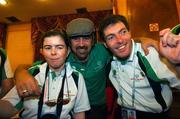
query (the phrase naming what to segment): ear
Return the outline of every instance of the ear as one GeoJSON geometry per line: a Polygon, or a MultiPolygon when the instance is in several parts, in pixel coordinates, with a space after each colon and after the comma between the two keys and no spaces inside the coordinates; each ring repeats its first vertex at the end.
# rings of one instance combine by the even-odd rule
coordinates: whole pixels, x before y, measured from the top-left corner
{"type": "Polygon", "coordinates": [[[44,49],[40,48],[40,54],[43,55],[43,50],[44,49]]]}
{"type": "Polygon", "coordinates": [[[67,56],[67,58],[70,52],[71,51],[69,47],[68,46],[67,56]]]}
{"type": "Polygon", "coordinates": [[[108,48],[105,42],[103,42],[104,46],[107,48],[108,48]]]}

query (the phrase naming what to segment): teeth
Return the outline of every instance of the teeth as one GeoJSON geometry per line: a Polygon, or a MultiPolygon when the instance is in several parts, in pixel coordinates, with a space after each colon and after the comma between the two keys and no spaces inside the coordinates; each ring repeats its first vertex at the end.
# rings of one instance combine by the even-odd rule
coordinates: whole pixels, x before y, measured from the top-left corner
{"type": "Polygon", "coordinates": [[[119,50],[125,48],[125,45],[122,46],[118,48],[119,50]]]}

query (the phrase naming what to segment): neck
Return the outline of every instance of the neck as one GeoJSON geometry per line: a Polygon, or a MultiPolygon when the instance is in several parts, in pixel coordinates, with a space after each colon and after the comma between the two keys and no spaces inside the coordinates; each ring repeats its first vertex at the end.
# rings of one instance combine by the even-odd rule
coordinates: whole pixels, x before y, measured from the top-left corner
{"type": "Polygon", "coordinates": [[[84,63],[88,61],[88,55],[86,58],[82,59],[78,57],[75,55],[74,54],[75,59],[79,60],[80,62],[84,63]]]}
{"type": "Polygon", "coordinates": [[[64,63],[61,67],[56,68],[49,66],[49,67],[51,70],[56,72],[60,72],[64,69],[65,65],[64,63]]]}
{"type": "Polygon", "coordinates": [[[79,58],[80,61],[84,63],[88,61],[88,57],[84,58],[86,59],[82,59],[80,60],[79,58]]]}

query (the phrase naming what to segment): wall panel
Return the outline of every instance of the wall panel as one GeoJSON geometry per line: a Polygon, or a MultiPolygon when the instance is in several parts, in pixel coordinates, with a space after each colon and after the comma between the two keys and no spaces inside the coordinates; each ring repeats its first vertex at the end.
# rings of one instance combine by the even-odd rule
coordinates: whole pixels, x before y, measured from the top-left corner
{"type": "Polygon", "coordinates": [[[177,10],[176,1],[174,0],[158,0],[154,1],[150,0],[141,0],[143,1],[137,0],[127,0],[127,7],[130,12],[129,16],[130,25],[133,36],[146,36],[151,37],[157,39],[159,39],[159,34],[158,36],[159,31],[158,31],[150,32],[149,25],[149,24],[154,23],[158,23],[159,27],[159,30],[160,30],[167,27],[172,27],[179,23],[179,19],[177,10]]]}

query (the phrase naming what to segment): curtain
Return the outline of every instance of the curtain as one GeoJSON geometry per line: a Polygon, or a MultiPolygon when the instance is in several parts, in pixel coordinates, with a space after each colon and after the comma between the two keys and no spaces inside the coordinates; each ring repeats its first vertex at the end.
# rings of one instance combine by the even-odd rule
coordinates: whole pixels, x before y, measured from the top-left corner
{"type": "Polygon", "coordinates": [[[112,14],[112,10],[105,10],[103,11],[89,12],[81,14],[71,14],[55,16],[41,17],[36,18],[32,18],[31,23],[32,23],[32,27],[31,36],[32,42],[35,47],[35,52],[34,61],[41,60],[43,60],[42,56],[40,55],[39,51],[41,44],[41,38],[42,34],[49,30],[56,29],[56,30],[60,29],[60,28],[65,30],[66,28],[67,23],[76,18],[83,17],[83,18],[87,18],[91,19],[94,23],[96,28],[98,28],[98,25],[101,20],[108,15],[112,14]]]}
{"type": "Polygon", "coordinates": [[[6,34],[7,29],[7,25],[6,24],[0,23],[0,48],[5,48],[6,34]]]}

